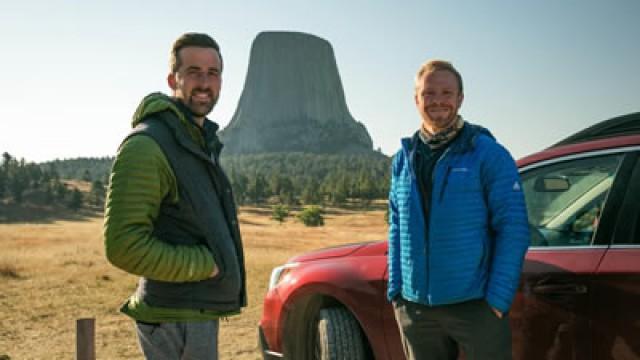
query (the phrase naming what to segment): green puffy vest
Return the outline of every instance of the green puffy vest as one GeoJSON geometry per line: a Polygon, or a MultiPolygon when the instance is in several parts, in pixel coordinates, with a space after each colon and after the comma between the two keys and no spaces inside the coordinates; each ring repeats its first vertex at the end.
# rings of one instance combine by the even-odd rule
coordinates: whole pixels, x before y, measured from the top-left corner
{"type": "Polygon", "coordinates": [[[219,274],[212,278],[197,282],[168,282],[141,278],[137,289],[139,298],[152,307],[203,309],[219,311],[236,311],[247,305],[244,257],[236,210],[230,183],[218,163],[218,149],[214,149],[208,154],[187,132],[174,113],[165,111],[151,116],[136,126],[129,136],[149,136],[157,142],[167,159],[176,177],[179,199],[177,203],[163,202],[158,216],[153,225],[153,235],[162,241],[173,244],[183,244],[188,245],[203,244],[209,248],[219,269],[219,274]]]}

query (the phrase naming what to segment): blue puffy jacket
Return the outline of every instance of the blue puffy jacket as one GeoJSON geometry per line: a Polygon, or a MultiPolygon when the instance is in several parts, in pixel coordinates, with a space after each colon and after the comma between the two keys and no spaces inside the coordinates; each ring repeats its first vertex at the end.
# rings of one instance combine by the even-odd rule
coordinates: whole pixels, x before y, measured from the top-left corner
{"type": "Polygon", "coordinates": [[[518,170],[513,159],[506,149],[496,142],[492,135],[482,127],[467,123],[435,165],[432,176],[433,182],[429,223],[426,228],[419,186],[414,169],[415,152],[417,137],[402,139],[402,148],[393,158],[391,187],[389,197],[389,242],[388,263],[389,267],[388,298],[392,299],[400,294],[407,300],[427,305],[442,305],[483,298],[493,307],[504,312],[508,311],[517,289],[524,256],[529,244],[529,235],[527,213],[518,170]]]}

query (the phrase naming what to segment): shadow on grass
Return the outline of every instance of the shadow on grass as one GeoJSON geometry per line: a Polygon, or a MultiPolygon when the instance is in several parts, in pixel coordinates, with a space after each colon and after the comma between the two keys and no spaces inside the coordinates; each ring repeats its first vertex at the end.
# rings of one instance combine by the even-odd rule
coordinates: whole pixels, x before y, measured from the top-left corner
{"type": "MultiPolygon", "coordinates": [[[[335,215],[351,212],[385,211],[387,208],[387,204],[386,200],[376,200],[370,203],[366,203],[359,201],[350,201],[344,204],[337,205],[329,204],[319,205],[321,204],[297,205],[288,205],[289,210],[293,212],[303,211],[306,206],[320,206],[322,209],[324,214],[335,215]]],[[[262,203],[257,205],[247,205],[241,206],[240,211],[245,213],[257,215],[268,216],[272,215],[272,207],[277,204],[262,203]]]]}
{"type": "Polygon", "coordinates": [[[49,224],[58,221],[87,221],[103,214],[102,208],[98,207],[87,207],[76,210],[61,206],[47,206],[28,204],[12,204],[0,203],[0,224],[15,224],[24,223],[49,224]]]}
{"type": "MultiPolygon", "coordinates": [[[[9,204],[0,202],[0,224],[15,224],[24,223],[47,224],[53,223],[57,221],[87,221],[92,218],[103,215],[103,208],[88,206],[78,210],[73,210],[63,206],[48,206],[28,204],[9,204]]],[[[385,201],[378,200],[367,204],[357,201],[350,201],[344,204],[338,205],[317,205],[323,209],[323,213],[329,215],[337,215],[352,212],[384,211],[388,207],[385,201]]],[[[240,212],[261,216],[271,216],[273,204],[265,204],[255,205],[245,205],[240,208],[240,212]]],[[[289,205],[290,211],[295,212],[302,211],[306,205],[289,205]]],[[[250,225],[262,226],[265,224],[254,223],[250,225]]],[[[249,223],[245,220],[241,220],[242,223],[249,223]]]]}
{"type": "Polygon", "coordinates": [[[242,224],[256,226],[260,227],[261,226],[265,226],[265,224],[261,223],[259,223],[251,221],[244,219],[239,219],[240,224],[242,224]]]}
{"type": "Polygon", "coordinates": [[[0,278],[2,278],[12,280],[21,280],[26,279],[26,277],[22,275],[17,267],[11,264],[4,263],[0,263],[0,278]]]}
{"type": "Polygon", "coordinates": [[[261,204],[259,205],[243,205],[239,208],[239,212],[241,212],[255,215],[266,216],[270,216],[272,212],[272,208],[271,207],[272,205],[265,204],[261,204]]]}

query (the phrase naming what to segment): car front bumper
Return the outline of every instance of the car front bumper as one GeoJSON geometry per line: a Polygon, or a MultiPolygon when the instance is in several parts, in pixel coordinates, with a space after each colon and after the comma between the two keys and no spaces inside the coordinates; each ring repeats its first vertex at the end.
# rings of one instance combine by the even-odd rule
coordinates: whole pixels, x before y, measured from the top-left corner
{"type": "Polygon", "coordinates": [[[260,349],[262,356],[264,360],[279,360],[283,359],[283,355],[280,353],[275,352],[270,350],[267,343],[263,332],[262,327],[258,326],[258,337],[260,349]]]}

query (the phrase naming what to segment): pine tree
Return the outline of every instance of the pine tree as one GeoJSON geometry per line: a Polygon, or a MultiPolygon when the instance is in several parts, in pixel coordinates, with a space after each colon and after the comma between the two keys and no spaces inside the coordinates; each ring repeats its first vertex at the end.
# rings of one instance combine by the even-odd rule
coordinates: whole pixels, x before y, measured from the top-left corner
{"type": "Polygon", "coordinates": [[[10,169],[8,187],[14,202],[17,204],[21,204],[23,200],[23,195],[25,191],[28,187],[29,183],[26,172],[24,168],[24,160],[18,162],[14,160],[13,165],[10,169]]]}
{"type": "Polygon", "coordinates": [[[45,184],[45,192],[44,201],[46,205],[50,205],[53,204],[54,198],[54,188],[53,183],[49,182],[45,184]]]}
{"type": "Polygon", "coordinates": [[[106,189],[103,183],[99,180],[96,180],[92,182],[92,184],[90,193],[91,195],[91,200],[92,204],[96,206],[100,206],[103,205],[106,193],[106,189]]]}
{"type": "Polygon", "coordinates": [[[0,200],[4,198],[6,190],[7,184],[7,176],[5,172],[3,167],[0,167],[0,200]]]}
{"type": "Polygon", "coordinates": [[[257,205],[266,197],[267,193],[267,183],[263,175],[259,173],[255,173],[254,177],[250,180],[248,185],[247,194],[251,202],[257,205]]]}
{"type": "Polygon", "coordinates": [[[282,178],[280,174],[280,172],[272,172],[268,178],[268,185],[270,190],[272,194],[277,195],[279,195],[281,191],[282,187],[282,178]]]}
{"type": "Polygon", "coordinates": [[[237,172],[232,172],[231,177],[231,183],[233,191],[234,199],[237,204],[244,204],[244,201],[247,196],[248,178],[244,174],[237,172]]]}
{"type": "Polygon", "coordinates": [[[58,180],[56,180],[53,185],[54,187],[55,199],[61,202],[64,201],[64,200],[69,192],[69,190],[66,186],[65,184],[58,180]]]}
{"type": "Polygon", "coordinates": [[[76,188],[74,188],[71,193],[71,196],[67,205],[69,208],[76,211],[80,209],[83,205],[83,196],[81,192],[76,188]]]}
{"type": "Polygon", "coordinates": [[[88,169],[85,169],[85,170],[82,176],[82,180],[86,182],[91,182],[92,179],[91,174],[88,169]]]}
{"type": "Polygon", "coordinates": [[[313,180],[308,181],[302,193],[301,198],[303,204],[310,205],[317,205],[322,203],[322,195],[320,191],[320,186],[316,180],[312,179],[313,180]]]}
{"type": "Polygon", "coordinates": [[[7,151],[2,154],[2,163],[0,163],[0,199],[6,195],[9,190],[9,186],[11,179],[12,166],[13,158],[7,151]]]}
{"type": "Polygon", "coordinates": [[[375,199],[376,193],[376,189],[370,174],[365,172],[362,172],[359,179],[359,197],[362,201],[365,206],[368,207],[373,199],[375,199]]]}
{"type": "Polygon", "coordinates": [[[281,202],[288,205],[295,205],[296,203],[295,188],[292,181],[286,176],[282,176],[280,180],[280,190],[278,196],[281,202]]]}
{"type": "Polygon", "coordinates": [[[2,167],[6,169],[5,170],[9,167],[13,159],[13,158],[8,152],[4,152],[2,155],[3,160],[2,163],[2,167]]]}

